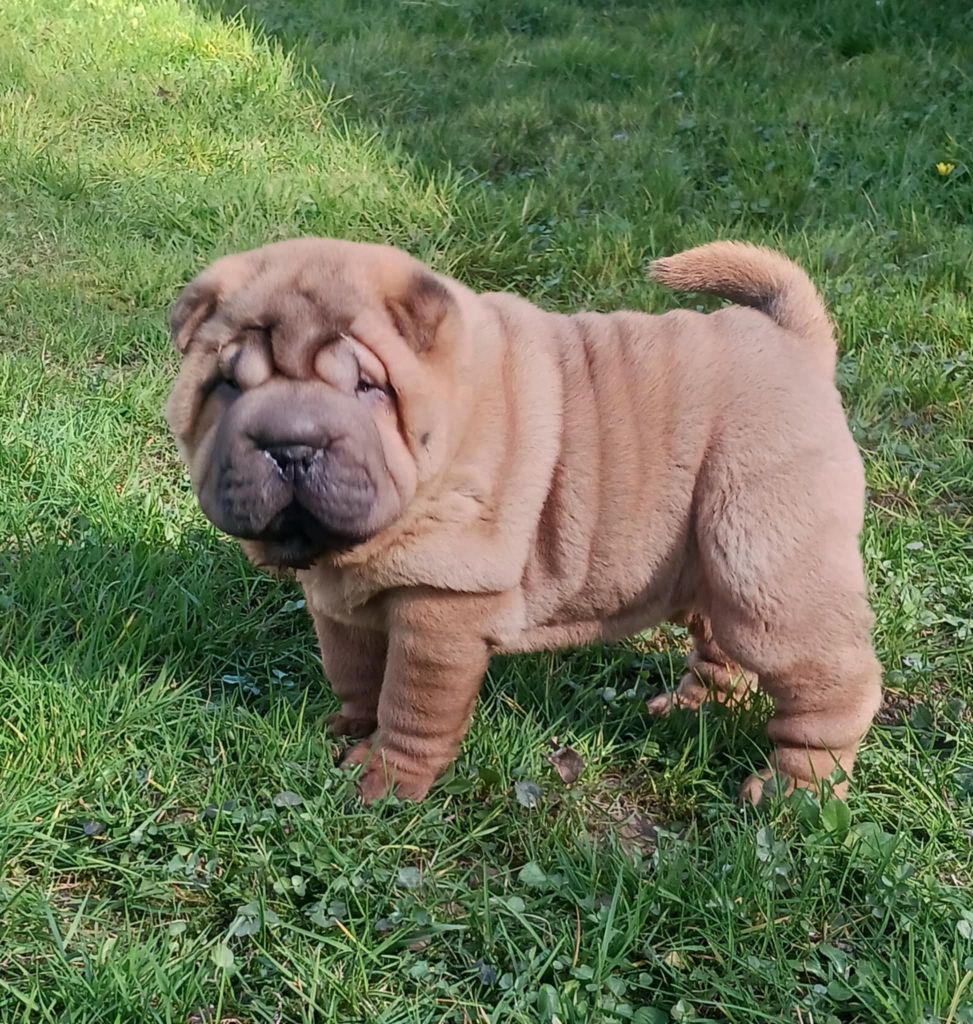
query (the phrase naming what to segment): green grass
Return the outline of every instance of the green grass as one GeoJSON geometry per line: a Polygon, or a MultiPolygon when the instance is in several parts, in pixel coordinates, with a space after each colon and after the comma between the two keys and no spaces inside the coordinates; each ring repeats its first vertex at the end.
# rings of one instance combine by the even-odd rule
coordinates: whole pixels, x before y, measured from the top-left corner
{"type": "Polygon", "coordinates": [[[244,13],[165,0],[19,0],[0,6],[0,1017],[2,1022],[368,1021],[382,1024],[673,1021],[923,1024],[973,1022],[973,604],[973,314],[968,291],[973,263],[973,19],[960,2],[656,3],[535,0],[257,0],[244,13]],[[871,495],[864,541],[890,698],[865,747],[850,805],[783,806],[759,815],[736,808],[734,787],[765,755],[761,711],[647,721],[642,700],[679,676],[684,640],[677,631],[608,649],[507,660],[495,666],[463,759],[425,805],[360,809],[321,725],[332,708],[296,589],[260,575],[201,519],[160,417],[174,363],[163,314],[179,286],[217,253],[307,232],[396,242],[478,288],[513,288],[552,308],[664,308],[675,301],[642,279],[647,259],[719,236],[773,243],[805,262],[826,292],[842,331],[841,388],[867,463],[871,495]],[[567,790],[545,760],[554,735],[586,758],[582,781],[567,790]],[[533,810],[518,803],[515,783],[536,782],[544,796],[533,810]]]}

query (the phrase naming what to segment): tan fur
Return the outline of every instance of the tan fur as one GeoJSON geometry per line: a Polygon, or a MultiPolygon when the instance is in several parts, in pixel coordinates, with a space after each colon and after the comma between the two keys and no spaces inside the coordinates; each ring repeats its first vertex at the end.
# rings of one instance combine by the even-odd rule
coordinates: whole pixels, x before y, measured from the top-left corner
{"type": "Polygon", "coordinates": [[[803,337],[810,343],[826,369],[833,372],[836,364],[837,349],[832,325],[817,291],[805,272],[781,254],[762,248],[734,242],[716,242],[656,261],[651,268],[652,277],[672,290],[687,292],[707,292],[762,311],[782,327],[803,337]]]}
{"type": "MultiPolygon", "coordinates": [[[[869,641],[871,622],[858,546],[864,491],[862,468],[833,381],[835,342],[824,306],[805,273],[777,253],[729,242],[704,246],[656,263],[654,276],[669,286],[725,295],[754,308],[729,307],[709,315],[692,312],[559,315],[507,294],[478,295],[391,249],[319,240],[285,243],[232,258],[191,286],[173,318],[174,337],[187,352],[168,415],[197,487],[214,459],[214,425],[224,413],[199,397],[199,383],[254,309],[234,314],[235,295],[259,293],[261,278],[274,274],[276,300],[297,278],[329,317],[340,306],[349,333],[381,362],[397,392],[395,412],[407,457],[382,433],[386,451],[414,461],[414,483],[393,523],[342,551],[321,551],[299,575],[317,629],[326,672],[342,705],[332,725],[337,732],[364,738],[346,760],[367,765],[359,785],[367,801],[388,791],[419,800],[460,749],[490,656],[615,639],[671,618],[689,623],[698,645],[676,693],[649,704],[655,714],[715,698],[739,702],[756,682],[775,699],[773,766],[793,785],[814,787],[838,766],[850,774],[858,746],[879,704],[881,674],[869,641]]],[[[770,770],[748,780],[743,793],[758,800],[770,770]]],[[[272,353],[259,380],[277,378],[272,353]]],[[[259,541],[247,547],[261,561],[259,541]]]]}

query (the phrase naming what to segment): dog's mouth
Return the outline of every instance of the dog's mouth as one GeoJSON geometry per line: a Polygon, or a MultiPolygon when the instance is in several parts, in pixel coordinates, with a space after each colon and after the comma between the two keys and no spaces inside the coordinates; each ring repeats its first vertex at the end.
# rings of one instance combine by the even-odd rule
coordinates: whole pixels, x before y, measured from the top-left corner
{"type": "Polygon", "coordinates": [[[289,392],[282,392],[283,412],[267,398],[260,400],[259,390],[236,401],[220,422],[214,444],[208,452],[209,465],[196,490],[202,510],[218,529],[245,542],[251,558],[267,567],[307,568],[322,557],[338,554],[364,542],[391,523],[400,512],[401,502],[395,484],[388,471],[378,429],[371,421],[357,422],[350,414],[340,425],[318,421],[337,414],[328,403],[285,402],[289,392]],[[284,435],[280,417],[291,420],[291,431],[284,435]]]}
{"type": "Polygon", "coordinates": [[[319,558],[327,554],[333,554],[349,549],[361,540],[344,535],[328,527],[295,500],[282,509],[256,540],[261,547],[265,564],[284,568],[307,569],[319,558]]]}

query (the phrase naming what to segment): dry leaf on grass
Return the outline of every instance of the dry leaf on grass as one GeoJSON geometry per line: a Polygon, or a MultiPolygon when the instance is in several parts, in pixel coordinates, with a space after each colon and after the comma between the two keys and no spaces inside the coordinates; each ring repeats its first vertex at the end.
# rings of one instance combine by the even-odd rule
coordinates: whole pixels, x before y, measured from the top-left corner
{"type": "Polygon", "coordinates": [[[548,760],[553,766],[562,780],[567,786],[575,783],[584,771],[586,767],[586,763],[580,754],[569,746],[557,746],[548,756],[548,760]]]}

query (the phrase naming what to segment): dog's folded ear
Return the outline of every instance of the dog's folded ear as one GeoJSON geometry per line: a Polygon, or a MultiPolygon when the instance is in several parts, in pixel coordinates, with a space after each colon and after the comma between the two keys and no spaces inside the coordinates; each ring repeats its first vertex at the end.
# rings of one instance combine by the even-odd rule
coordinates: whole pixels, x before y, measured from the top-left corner
{"type": "Polygon", "coordinates": [[[170,335],[174,345],[181,354],[185,352],[197,330],[212,314],[216,308],[218,296],[213,282],[204,278],[198,278],[185,287],[172,309],[169,318],[170,335]]]}
{"type": "Polygon", "coordinates": [[[458,321],[460,314],[459,305],[446,285],[428,271],[417,271],[407,282],[401,294],[386,299],[386,307],[398,332],[418,354],[422,354],[434,347],[436,340],[453,321],[458,321]]]}

